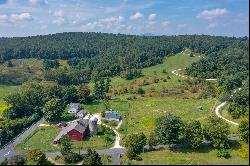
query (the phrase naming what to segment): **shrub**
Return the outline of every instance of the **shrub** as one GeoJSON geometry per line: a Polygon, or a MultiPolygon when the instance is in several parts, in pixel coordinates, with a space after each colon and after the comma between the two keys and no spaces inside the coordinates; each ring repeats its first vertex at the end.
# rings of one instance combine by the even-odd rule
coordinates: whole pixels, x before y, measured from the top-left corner
{"type": "Polygon", "coordinates": [[[138,94],[144,94],[145,92],[140,86],[137,91],[138,94]]]}
{"type": "Polygon", "coordinates": [[[248,158],[249,156],[249,149],[248,145],[242,145],[240,149],[239,149],[237,154],[238,154],[239,157],[244,158],[248,158]]]}
{"type": "Polygon", "coordinates": [[[56,155],[55,160],[59,160],[61,157],[62,156],[57,156],[56,155]]]}
{"type": "Polygon", "coordinates": [[[225,158],[230,158],[231,156],[229,152],[227,151],[229,150],[223,149],[219,149],[217,152],[217,157],[222,158],[222,157],[225,158]]]}
{"type": "Polygon", "coordinates": [[[81,160],[82,158],[82,156],[77,153],[70,153],[66,155],[64,155],[64,159],[65,163],[75,163],[81,160]]]}

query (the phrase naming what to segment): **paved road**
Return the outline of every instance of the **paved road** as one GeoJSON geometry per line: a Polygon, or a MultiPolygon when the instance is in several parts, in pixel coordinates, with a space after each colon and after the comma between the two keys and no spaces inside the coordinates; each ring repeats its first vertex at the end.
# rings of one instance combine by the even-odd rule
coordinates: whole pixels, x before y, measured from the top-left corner
{"type": "Polygon", "coordinates": [[[32,125],[22,133],[17,136],[14,140],[10,142],[0,150],[0,161],[4,160],[5,158],[9,158],[8,159],[14,156],[19,154],[19,153],[15,151],[14,147],[19,144],[33,132],[40,124],[44,123],[44,119],[43,118],[41,119],[32,125]]]}

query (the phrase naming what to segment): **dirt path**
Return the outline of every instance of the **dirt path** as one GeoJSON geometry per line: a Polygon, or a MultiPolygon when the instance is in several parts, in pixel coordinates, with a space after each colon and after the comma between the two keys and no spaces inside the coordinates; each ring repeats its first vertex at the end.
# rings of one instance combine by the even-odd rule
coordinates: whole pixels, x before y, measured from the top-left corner
{"type": "MultiPolygon", "coordinates": [[[[215,112],[218,117],[221,118],[227,122],[234,125],[240,125],[237,123],[227,119],[220,114],[221,107],[222,109],[227,103],[228,102],[224,102],[222,103],[218,106],[215,108],[215,112]]],[[[177,76],[184,77],[184,78],[188,78],[187,76],[183,76],[183,75],[177,73],[177,71],[181,71],[183,69],[179,69],[177,70],[173,70],[172,73],[173,74],[177,76]]],[[[217,81],[217,79],[204,79],[207,81],[217,81]]],[[[234,96],[232,95],[229,97],[231,98],[234,96]]],[[[192,77],[188,77],[191,79],[192,79],[192,77]]],[[[242,88],[237,89],[239,90],[242,88]]],[[[234,94],[236,91],[235,89],[234,94]]]]}
{"type": "Polygon", "coordinates": [[[231,121],[227,119],[222,116],[221,117],[220,111],[227,103],[228,102],[224,102],[222,103],[218,106],[216,107],[215,112],[218,117],[221,118],[229,123],[230,123],[234,125],[240,125],[238,123],[231,121]]]}

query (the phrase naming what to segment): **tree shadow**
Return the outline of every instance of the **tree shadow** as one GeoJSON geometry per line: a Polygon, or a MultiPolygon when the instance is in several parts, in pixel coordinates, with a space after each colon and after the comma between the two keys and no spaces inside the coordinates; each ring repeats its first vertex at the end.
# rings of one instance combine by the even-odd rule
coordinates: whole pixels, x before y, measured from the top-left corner
{"type": "Polygon", "coordinates": [[[203,144],[198,148],[197,149],[193,149],[187,146],[178,146],[180,145],[171,146],[169,149],[174,152],[179,153],[194,153],[192,152],[196,153],[198,152],[199,153],[207,153],[211,151],[212,150],[214,149],[209,145],[203,144]]]}
{"type": "Polygon", "coordinates": [[[236,150],[240,149],[241,145],[239,141],[235,140],[231,140],[230,139],[229,144],[230,149],[236,150]]]}

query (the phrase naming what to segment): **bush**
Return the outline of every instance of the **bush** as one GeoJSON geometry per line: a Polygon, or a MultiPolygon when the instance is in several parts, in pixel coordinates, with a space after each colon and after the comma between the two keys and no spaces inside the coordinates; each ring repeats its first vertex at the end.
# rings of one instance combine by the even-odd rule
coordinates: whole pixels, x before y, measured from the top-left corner
{"type": "Polygon", "coordinates": [[[118,122],[113,120],[109,122],[110,126],[112,126],[113,127],[118,125],[118,122]]]}
{"type": "Polygon", "coordinates": [[[10,158],[8,162],[8,165],[25,165],[25,158],[21,156],[14,156],[10,158]]]}
{"type": "Polygon", "coordinates": [[[229,152],[227,151],[229,150],[223,149],[219,149],[217,152],[217,157],[222,158],[222,157],[225,158],[230,158],[231,156],[229,152]]]}
{"type": "Polygon", "coordinates": [[[240,149],[239,149],[237,154],[238,154],[239,157],[244,158],[248,158],[249,156],[249,149],[248,145],[242,145],[240,149]]]}
{"type": "Polygon", "coordinates": [[[61,157],[62,156],[57,156],[56,155],[55,160],[59,160],[61,157]]]}
{"type": "Polygon", "coordinates": [[[142,95],[143,94],[146,92],[140,87],[139,87],[137,91],[137,93],[142,95]]]}
{"type": "Polygon", "coordinates": [[[151,132],[149,136],[148,143],[149,146],[152,147],[150,146],[155,146],[159,143],[159,139],[157,134],[155,132],[151,132]]]}
{"type": "Polygon", "coordinates": [[[104,135],[106,131],[106,128],[103,126],[99,125],[97,128],[97,135],[104,135]]]}
{"type": "Polygon", "coordinates": [[[137,161],[142,161],[142,157],[140,155],[136,155],[134,159],[137,161]]]}
{"type": "Polygon", "coordinates": [[[64,158],[65,163],[74,163],[79,162],[82,158],[82,156],[77,153],[70,153],[68,154],[63,156],[64,158]]]}

